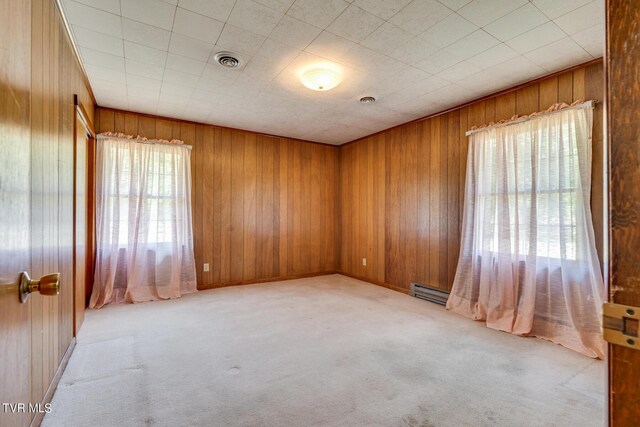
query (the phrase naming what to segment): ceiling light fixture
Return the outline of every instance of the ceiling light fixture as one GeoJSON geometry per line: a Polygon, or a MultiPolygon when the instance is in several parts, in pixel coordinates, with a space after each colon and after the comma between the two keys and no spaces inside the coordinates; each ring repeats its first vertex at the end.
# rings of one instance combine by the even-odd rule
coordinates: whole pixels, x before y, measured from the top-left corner
{"type": "Polygon", "coordinates": [[[377,99],[371,96],[365,96],[361,98],[358,100],[362,103],[367,104],[374,103],[376,100],[377,99]]]}
{"type": "Polygon", "coordinates": [[[304,71],[301,75],[301,81],[306,87],[315,91],[326,91],[334,88],[341,83],[341,77],[340,72],[332,67],[326,66],[318,66],[304,71]]]}

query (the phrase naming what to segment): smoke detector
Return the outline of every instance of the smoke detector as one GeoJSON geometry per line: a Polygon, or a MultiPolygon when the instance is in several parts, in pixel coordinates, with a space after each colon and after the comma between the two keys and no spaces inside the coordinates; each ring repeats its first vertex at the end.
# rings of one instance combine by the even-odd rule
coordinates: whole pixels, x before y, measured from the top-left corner
{"type": "Polygon", "coordinates": [[[241,63],[240,59],[237,55],[231,52],[226,51],[222,51],[215,54],[214,59],[217,63],[225,67],[230,68],[236,68],[240,67],[241,63]]]}
{"type": "Polygon", "coordinates": [[[376,100],[374,97],[370,96],[365,96],[359,99],[360,102],[366,104],[374,103],[376,100]]]}

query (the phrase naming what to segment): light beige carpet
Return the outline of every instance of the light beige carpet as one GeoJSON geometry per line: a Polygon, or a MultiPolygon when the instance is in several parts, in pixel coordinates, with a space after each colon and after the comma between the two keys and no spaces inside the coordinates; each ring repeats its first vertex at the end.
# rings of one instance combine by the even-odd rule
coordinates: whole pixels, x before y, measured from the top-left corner
{"type": "Polygon", "coordinates": [[[501,333],[446,311],[443,307],[370,284],[337,275],[316,278],[225,288],[188,295],[179,300],[115,306],[88,311],[75,350],[53,398],[53,412],[45,416],[43,426],[490,426],[604,426],[604,364],[548,342],[501,333]]]}

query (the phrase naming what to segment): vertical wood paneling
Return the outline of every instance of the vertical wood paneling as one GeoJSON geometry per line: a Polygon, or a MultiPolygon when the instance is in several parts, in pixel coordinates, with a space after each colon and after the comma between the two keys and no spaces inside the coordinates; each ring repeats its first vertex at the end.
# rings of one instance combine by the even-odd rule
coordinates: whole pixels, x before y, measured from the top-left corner
{"type": "Polygon", "coordinates": [[[300,141],[255,134],[250,132],[184,122],[132,113],[99,108],[98,132],[117,131],[137,135],[167,139],[177,138],[194,147],[191,152],[194,243],[199,289],[336,271],[336,202],[338,182],[338,148],[300,141]],[[203,265],[209,263],[209,271],[205,273],[203,265]]]}
{"type": "MultiPolygon", "coordinates": [[[[465,132],[473,126],[510,118],[516,114],[528,114],[545,109],[555,102],[571,102],[577,99],[600,99],[602,95],[602,64],[597,64],[564,73],[496,97],[480,101],[445,114],[400,126],[360,140],[340,148],[340,271],[406,292],[411,282],[418,282],[449,290],[453,282],[459,253],[468,143],[465,132]],[[376,139],[385,140],[384,150],[369,152],[369,145],[376,139]],[[383,231],[368,226],[377,211],[384,216],[379,223],[383,231]],[[369,199],[372,192],[370,181],[376,182],[376,187],[385,197],[369,199]],[[369,250],[370,242],[377,242],[382,249],[378,252],[369,250]],[[361,260],[367,256],[367,267],[362,267],[361,260]],[[381,274],[373,274],[379,267],[381,274]]],[[[602,170],[602,109],[596,109],[594,123],[593,190],[592,205],[598,251],[602,251],[602,170]]]]}
{"type": "MultiPolygon", "coordinates": [[[[86,110],[89,120],[94,121],[94,106],[55,3],[49,0],[31,0],[31,25],[23,30],[31,33],[31,216],[31,277],[38,277],[48,273],[57,272],[61,273],[60,294],[56,297],[42,297],[38,294],[33,294],[29,304],[31,323],[31,355],[30,402],[41,402],[74,335],[74,265],[73,261],[74,229],[74,147],[75,143],[74,124],[76,117],[74,102],[74,93],[78,95],[79,100],[86,110]]],[[[103,119],[105,123],[114,122],[114,116],[106,115],[103,119]]]]}

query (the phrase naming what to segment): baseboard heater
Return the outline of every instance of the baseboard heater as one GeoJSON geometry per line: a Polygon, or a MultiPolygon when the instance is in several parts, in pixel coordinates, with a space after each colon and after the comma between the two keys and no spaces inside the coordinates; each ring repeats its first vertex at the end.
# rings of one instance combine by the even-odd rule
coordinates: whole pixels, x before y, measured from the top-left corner
{"type": "Polygon", "coordinates": [[[434,303],[442,305],[446,305],[447,300],[449,296],[449,292],[444,291],[439,289],[432,288],[422,284],[416,283],[411,283],[410,290],[411,295],[415,297],[429,301],[434,303]]]}

